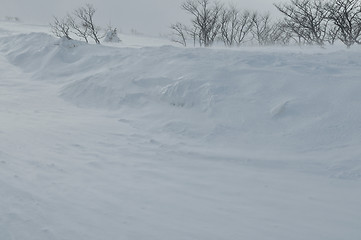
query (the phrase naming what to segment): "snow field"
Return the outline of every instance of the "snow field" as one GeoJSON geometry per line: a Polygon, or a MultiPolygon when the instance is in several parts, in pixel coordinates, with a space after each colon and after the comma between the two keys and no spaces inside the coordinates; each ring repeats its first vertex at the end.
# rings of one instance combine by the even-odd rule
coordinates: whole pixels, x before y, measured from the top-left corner
{"type": "Polygon", "coordinates": [[[361,57],[357,49],[345,50],[254,48],[236,50],[224,49],[186,49],[167,46],[142,48],[86,45],[80,42],[55,39],[44,33],[16,34],[6,24],[1,26],[0,51],[0,116],[0,239],[78,239],[294,239],[357,239],[361,238],[360,145],[361,137],[360,82],[361,57]]]}

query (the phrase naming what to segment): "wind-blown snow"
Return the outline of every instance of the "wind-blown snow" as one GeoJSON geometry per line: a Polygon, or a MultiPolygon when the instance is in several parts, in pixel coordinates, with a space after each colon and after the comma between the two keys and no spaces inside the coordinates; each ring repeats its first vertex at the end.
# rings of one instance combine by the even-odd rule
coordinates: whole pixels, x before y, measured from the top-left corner
{"type": "Polygon", "coordinates": [[[81,42],[54,38],[45,33],[13,33],[8,24],[2,23],[0,35],[0,103],[0,196],[0,239],[77,239],[333,239],[361,239],[361,233],[361,106],[361,56],[358,49],[271,48],[217,49],[179,48],[171,46],[143,47],[121,44],[109,46],[88,45],[81,42]]]}

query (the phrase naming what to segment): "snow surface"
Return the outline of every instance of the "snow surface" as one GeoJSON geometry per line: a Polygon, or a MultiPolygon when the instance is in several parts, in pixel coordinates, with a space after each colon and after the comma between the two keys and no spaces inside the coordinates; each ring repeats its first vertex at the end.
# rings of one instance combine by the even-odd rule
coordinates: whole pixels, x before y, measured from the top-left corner
{"type": "Polygon", "coordinates": [[[286,239],[361,239],[361,48],[344,49],[339,47],[327,49],[307,48],[255,48],[227,49],[177,48],[161,40],[136,37],[133,43],[130,35],[119,44],[100,46],[54,38],[47,33],[48,28],[0,21],[0,239],[55,240],[152,239],[162,240],[210,239],[286,239]]]}

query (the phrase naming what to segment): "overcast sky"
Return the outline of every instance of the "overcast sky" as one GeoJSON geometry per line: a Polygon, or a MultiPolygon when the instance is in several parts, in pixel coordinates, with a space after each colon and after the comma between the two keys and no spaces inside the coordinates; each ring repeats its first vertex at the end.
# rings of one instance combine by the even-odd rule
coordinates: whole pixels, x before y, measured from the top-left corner
{"type": "MultiPolygon", "coordinates": [[[[160,33],[167,33],[171,24],[179,21],[183,22],[189,18],[186,14],[180,7],[181,3],[185,0],[1,0],[0,15],[0,20],[7,16],[18,17],[24,22],[42,24],[47,24],[52,21],[52,16],[62,17],[76,8],[86,3],[91,3],[96,9],[96,22],[105,27],[109,22],[114,27],[116,27],[124,32],[128,32],[133,29],[143,33],[157,35],[160,33]]],[[[233,3],[241,8],[252,10],[258,10],[262,12],[268,11],[274,13],[273,0],[235,0],[231,1],[225,0],[219,0],[225,3],[233,3]]]]}

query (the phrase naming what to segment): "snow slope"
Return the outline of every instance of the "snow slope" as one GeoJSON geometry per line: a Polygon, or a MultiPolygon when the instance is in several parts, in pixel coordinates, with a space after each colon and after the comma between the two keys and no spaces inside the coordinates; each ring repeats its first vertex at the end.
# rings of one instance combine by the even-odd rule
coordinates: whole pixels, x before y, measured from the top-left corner
{"type": "Polygon", "coordinates": [[[162,45],[162,40],[140,48],[141,42],[126,44],[107,46],[88,45],[80,42],[56,39],[30,26],[20,34],[24,26],[7,23],[0,23],[0,115],[0,225],[0,239],[77,239],[278,239],[361,239],[361,94],[361,57],[358,49],[271,48],[217,49],[186,49],[162,45]]]}

